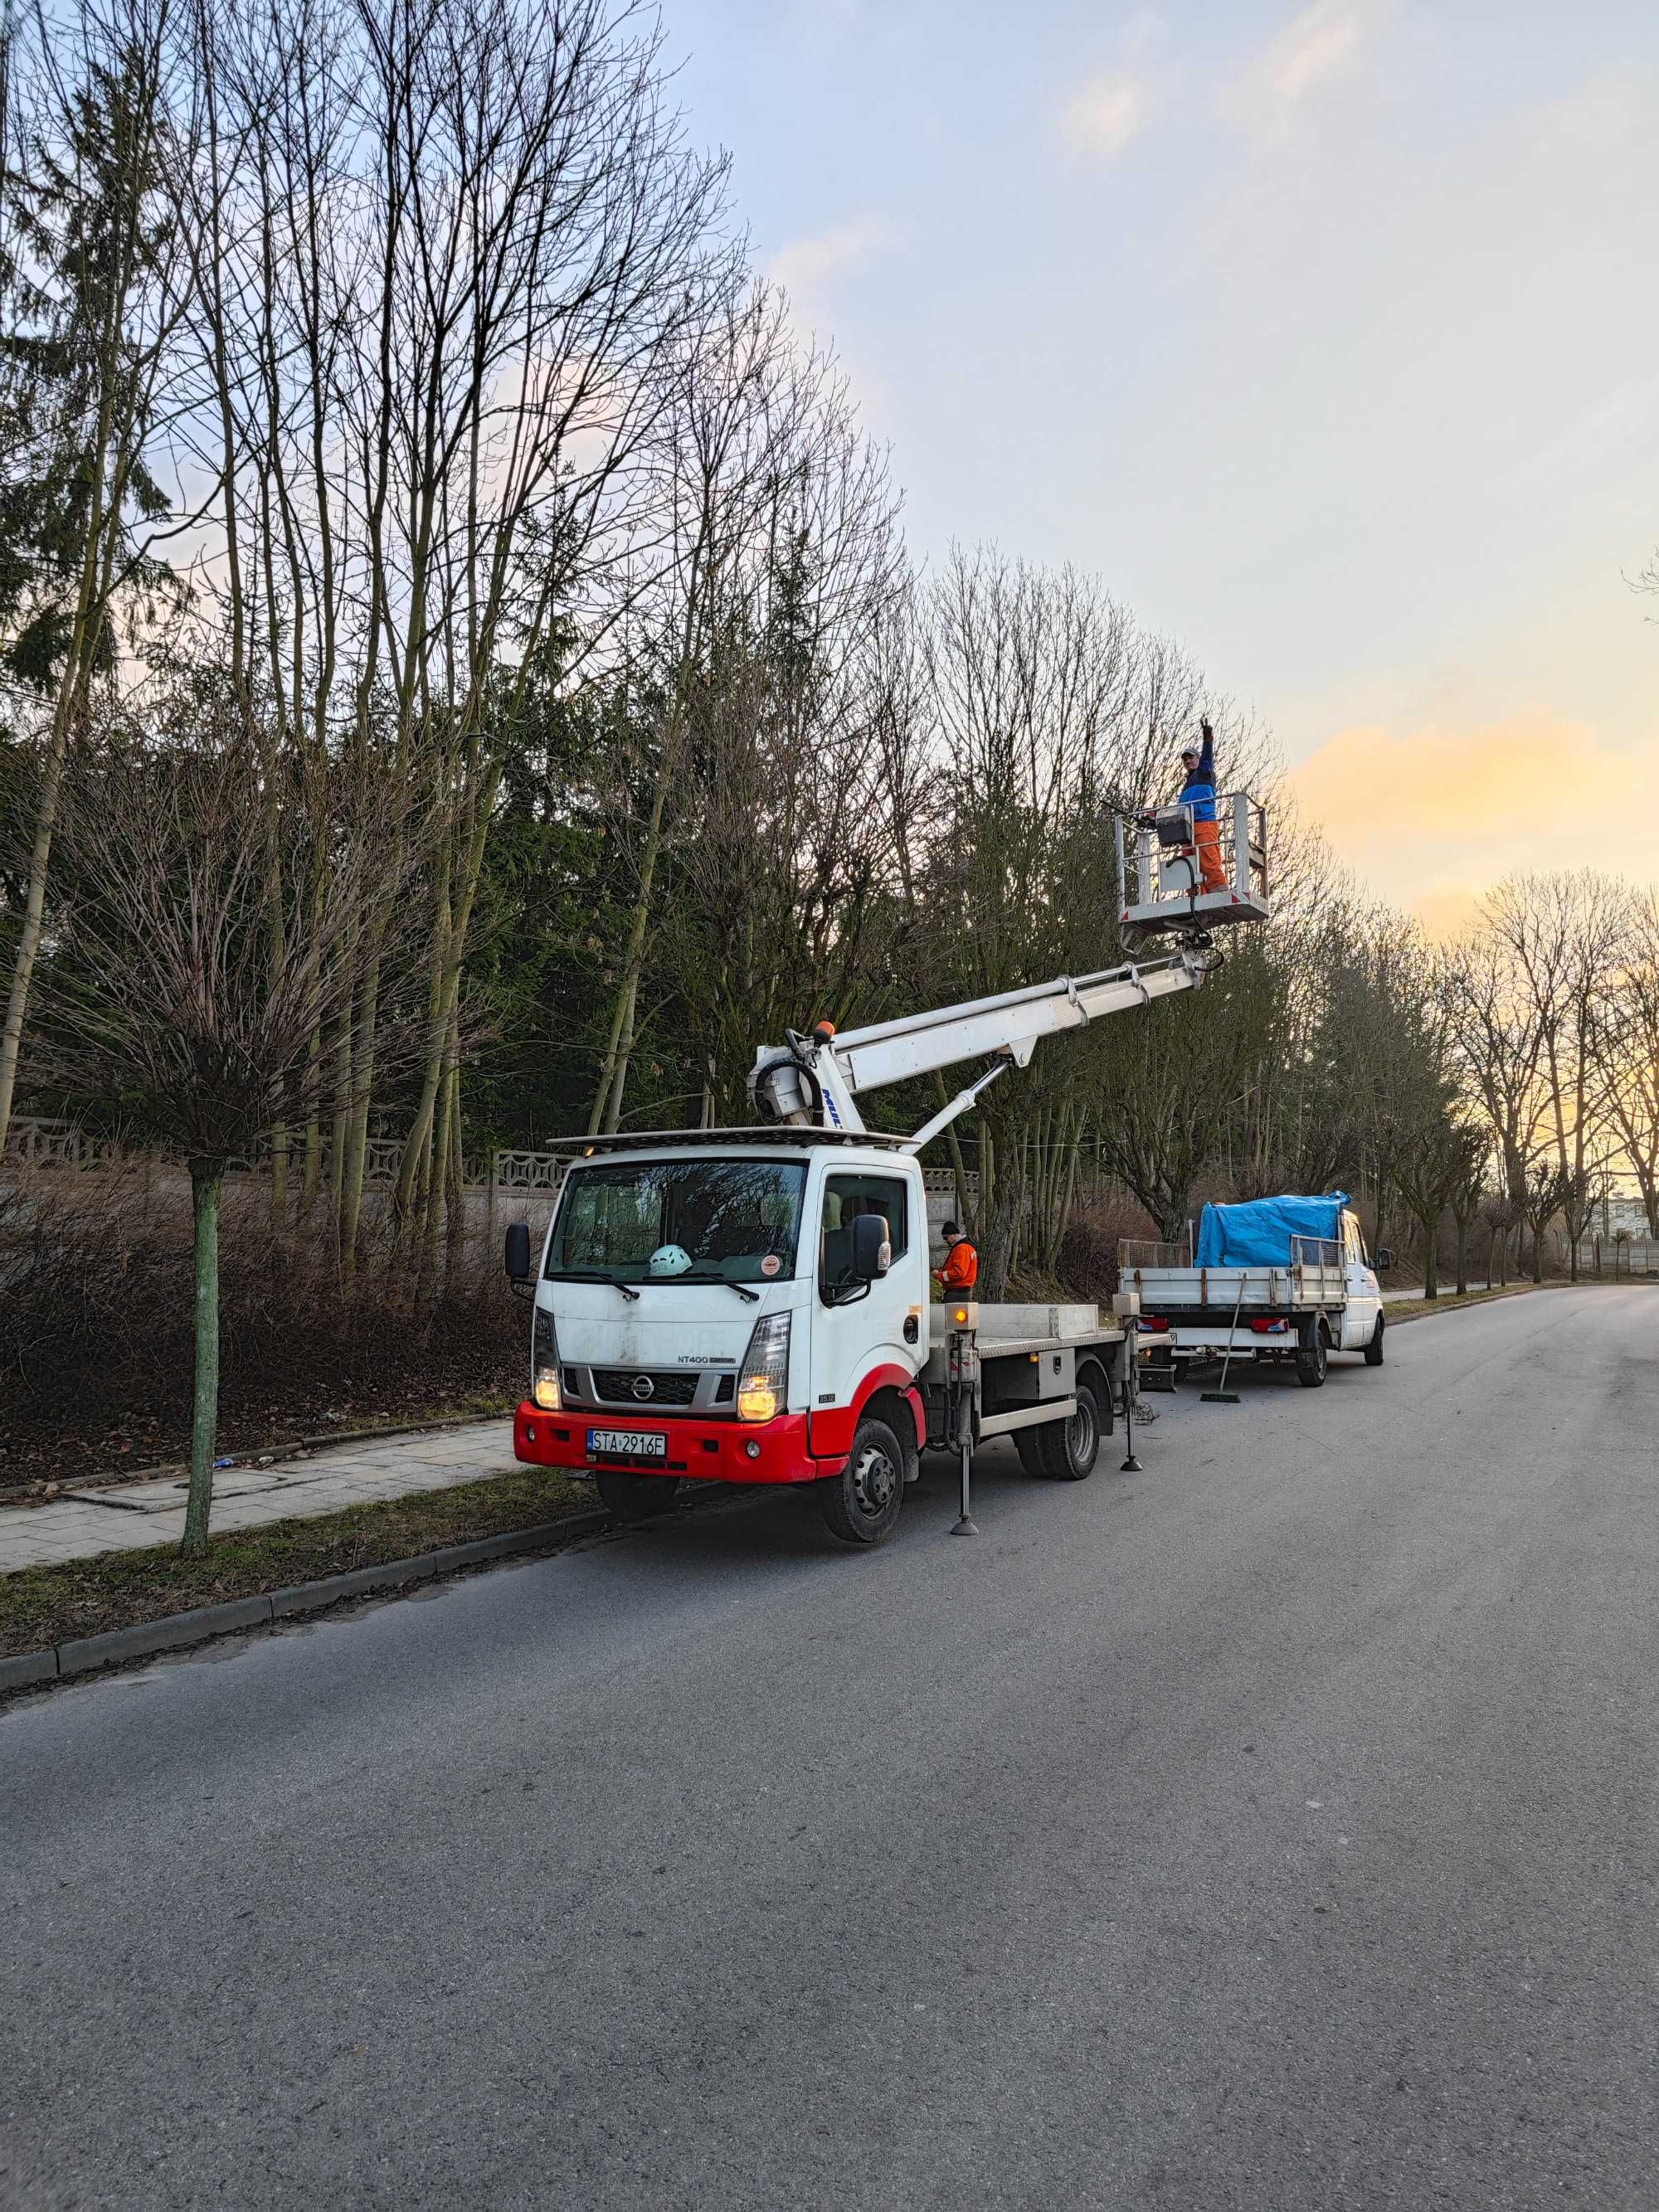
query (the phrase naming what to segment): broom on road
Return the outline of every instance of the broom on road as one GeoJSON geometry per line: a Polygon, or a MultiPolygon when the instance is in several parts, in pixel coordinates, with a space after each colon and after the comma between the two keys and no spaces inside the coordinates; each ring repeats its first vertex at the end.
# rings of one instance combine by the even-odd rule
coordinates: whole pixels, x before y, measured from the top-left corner
{"type": "Polygon", "coordinates": [[[1228,1370],[1247,1277],[1244,1271],[1241,1271],[1240,1286],[1224,1356],[1220,1385],[1218,1389],[1203,1391],[1200,1395],[1200,1402],[1237,1404],[1242,1402],[1239,1395],[1226,1389],[1228,1370]]]}

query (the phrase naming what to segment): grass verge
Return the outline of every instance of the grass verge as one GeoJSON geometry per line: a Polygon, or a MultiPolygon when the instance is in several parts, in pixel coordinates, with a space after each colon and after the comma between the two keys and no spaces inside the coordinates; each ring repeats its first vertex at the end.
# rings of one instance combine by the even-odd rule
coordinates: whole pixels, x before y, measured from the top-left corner
{"type": "Polygon", "coordinates": [[[1473,1291],[1462,1295],[1443,1292],[1430,1302],[1420,1298],[1383,1301],[1383,1311],[1390,1325],[1487,1302],[1528,1294],[1539,1286],[1528,1283],[1487,1290],[1473,1291]]]}
{"type": "Polygon", "coordinates": [[[307,1519],[291,1519],[212,1537],[205,1558],[185,1560],[170,1547],[106,1553],[88,1559],[24,1570],[0,1578],[0,1656],[22,1652],[206,1606],[262,1593],[559,1519],[590,1510],[597,1501],[592,1486],[551,1470],[523,1468],[440,1492],[427,1492],[307,1519]]]}

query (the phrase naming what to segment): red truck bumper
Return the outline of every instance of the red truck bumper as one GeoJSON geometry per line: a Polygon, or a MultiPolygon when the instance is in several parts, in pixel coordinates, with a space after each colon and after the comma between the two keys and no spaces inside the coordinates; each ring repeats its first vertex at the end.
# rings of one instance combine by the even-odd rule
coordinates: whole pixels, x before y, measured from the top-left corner
{"type": "Polygon", "coordinates": [[[763,1424],[676,1419],[651,1420],[630,1413],[596,1413],[589,1411],[549,1413],[526,1401],[519,1405],[514,1416],[514,1451],[520,1462],[591,1474],[604,1465],[623,1467],[626,1471],[743,1483],[793,1483],[811,1481],[837,1472],[845,1462],[845,1449],[835,1458],[813,1458],[808,1451],[807,1414],[787,1414],[763,1424]],[[597,1460],[586,1449],[589,1429],[597,1426],[623,1427],[667,1437],[667,1459],[652,1463],[597,1460]]]}

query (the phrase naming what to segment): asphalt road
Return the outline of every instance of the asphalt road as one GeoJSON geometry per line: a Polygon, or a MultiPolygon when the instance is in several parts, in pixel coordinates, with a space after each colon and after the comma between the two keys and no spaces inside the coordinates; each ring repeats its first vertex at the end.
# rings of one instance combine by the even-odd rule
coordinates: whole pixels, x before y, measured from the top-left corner
{"type": "Polygon", "coordinates": [[[1399,1328],[1381,1373],[1343,1364],[1320,1394],[1263,1375],[1234,1409],[1170,1401],[1133,1477],[1109,1460],[1083,1486],[1037,1485],[988,1451],[977,1491],[980,1540],[952,1540],[949,1474],[930,1474],[884,1551],[834,1549],[808,1498],[781,1496],[15,1705],[0,1720],[5,1814],[0,2203],[32,2208],[173,2207],[946,2208],[1654,2206],[1659,2200],[1659,1295],[1640,1289],[1553,1292],[1399,1328]]]}

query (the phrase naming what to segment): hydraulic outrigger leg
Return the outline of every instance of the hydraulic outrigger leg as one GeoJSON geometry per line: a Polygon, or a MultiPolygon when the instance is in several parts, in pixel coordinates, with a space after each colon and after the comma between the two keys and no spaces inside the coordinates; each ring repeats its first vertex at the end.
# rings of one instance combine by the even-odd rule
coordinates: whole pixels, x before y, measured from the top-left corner
{"type": "MultiPolygon", "coordinates": [[[[954,1414],[960,1458],[960,1515],[951,1533],[961,1535],[980,1534],[971,1515],[970,1473],[973,1448],[973,1411],[977,1370],[976,1348],[971,1319],[966,1326],[960,1323],[952,1330],[950,1364],[954,1388],[954,1414]]],[[[975,1309],[969,1304],[957,1310],[971,1316],[975,1309]]]]}

